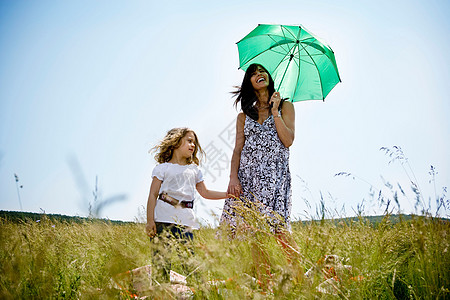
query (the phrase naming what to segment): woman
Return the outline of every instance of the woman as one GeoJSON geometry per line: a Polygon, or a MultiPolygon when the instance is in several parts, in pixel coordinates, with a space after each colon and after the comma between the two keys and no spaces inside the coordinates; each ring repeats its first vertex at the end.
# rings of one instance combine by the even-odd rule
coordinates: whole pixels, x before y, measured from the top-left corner
{"type": "Polygon", "coordinates": [[[233,208],[241,199],[264,204],[264,209],[262,213],[272,219],[277,215],[282,218],[282,227],[276,225],[275,232],[281,232],[283,227],[289,230],[290,226],[291,200],[291,177],[289,169],[289,148],[294,141],[295,123],[295,111],[292,103],[282,100],[279,93],[275,92],[273,79],[263,66],[256,64],[252,64],[247,68],[241,87],[235,92],[236,98],[235,105],[240,103],[243,112],[238,113],[236,128],[236,140],[231,162],[230,180],[227,193],[238,197],[226,199],[220,223],[228,223],[233,229],[238,223],[236,212],[233,208]]]}
{"type": "MultiPolygon", "coordinates": [[[[296,243],[287,233],[290,229],[291,197],[291,177],[289,169],[289,148],[294,141],[295,125],[295,111],[292,103],[283,101],[279,93],[275,92],[273,79],[263,66],[256,64],[252,64],[247,68],[241,87],[235,92],[236,98],[235,105],[240,103],[243,112],[238,113],[236,128],[236,140],[231,162],[230,180],[227,193],[235,197],[226,199],[220,222],[230,225],[234,236],[236,227],[242,221],[245,228],[245,218],[239,214],[239,208],[241,203],[248,201],[256,203],[250,207],[255,207],[268,223],[285,252],[294,270],[295,280],[300,281],[303,276],[303,269],[299,264],[301,259],[296,243]]],[[[258,278],[264,288],[268,288],[271,275],[268,255],[259,247],[258,243],[254,243],[252,252],[258,278]]]]}

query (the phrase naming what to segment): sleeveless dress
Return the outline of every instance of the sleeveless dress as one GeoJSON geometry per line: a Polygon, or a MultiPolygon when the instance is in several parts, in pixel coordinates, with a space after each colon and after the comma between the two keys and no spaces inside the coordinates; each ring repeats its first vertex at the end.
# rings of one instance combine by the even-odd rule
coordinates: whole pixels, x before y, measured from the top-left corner
{"type": "Polygon", "coordinates": [[[284,146],[278,136],[275,125],[273,115],[271,115],[261,124],[246,115],[244,130],[245,142],[241,154],[238,175],[242,188],[243,193],[239,199],[229,198],[225,200],[224,207],[221,217],[220,223],[225,223],[234,228],[237,222],[240,217],[233,208],[240,201],[244,202],[249,201],[259,203],[258,207],[263,207],[263,209],[259,209],[260,213],[265,216],[271,225],[277,226],[277,220],[282,220],[282,225],[290,231],[291,197],[291,176],[289,168],[289,148],[284,146]]]}

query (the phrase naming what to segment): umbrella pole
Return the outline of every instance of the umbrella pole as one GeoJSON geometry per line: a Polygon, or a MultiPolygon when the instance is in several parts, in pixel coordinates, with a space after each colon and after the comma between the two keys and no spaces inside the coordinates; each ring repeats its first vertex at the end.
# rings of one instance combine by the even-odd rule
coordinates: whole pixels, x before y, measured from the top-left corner
{"type": "Polygon", "coordinates": [[[291,62],[294,57],[294,54],[290,54],[290,56],[289,60],[288,65],[285,69],[284,73],[281,80],[280,81],[278,86],[277,91],[279,91],[279,89],[281,85],[281,84],[283,81],[287,71],[291,62]]]}

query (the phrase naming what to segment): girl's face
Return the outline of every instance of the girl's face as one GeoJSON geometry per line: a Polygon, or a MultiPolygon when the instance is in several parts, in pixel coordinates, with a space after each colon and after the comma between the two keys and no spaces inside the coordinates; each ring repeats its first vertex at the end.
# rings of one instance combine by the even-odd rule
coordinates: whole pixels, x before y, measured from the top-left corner
{"type": "Polygon", "coordinates": [[[257,66],[255,71],[252,74],[250,78],[252,85],[255,90],[259,90],[267,88],[269,84],[269,76],[265,69],[260,66],[257,66]]]}
{"type": "Polygon", "coordinates": [[[185,158],[188,158],[192,156],[196,147],[196,141],[195,136],[193,132],[187,132],[185,136],[181,139],[181,145],[174,151],[178,151],[181,156],[185,158]]]}

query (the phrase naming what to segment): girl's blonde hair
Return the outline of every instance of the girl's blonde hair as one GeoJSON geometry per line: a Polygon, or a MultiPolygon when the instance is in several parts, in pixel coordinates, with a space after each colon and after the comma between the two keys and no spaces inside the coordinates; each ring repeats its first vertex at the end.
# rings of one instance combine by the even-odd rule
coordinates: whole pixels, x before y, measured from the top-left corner
{"type": "Polygon", "coordinates": [[[188,128],[182,127],[184,128],[174,128],[168,131],[166,135],[161,142],[148,152],[156,152],[155,159],[158,163],[162,163],[169,162],[172,158],[174,150],[181,146],[182,139],[187,133],[192,132],[195,138],[195,148],[192,156],[186,159],[186,164],[193,164],[199,165],[200,161],[197,155],[198,153],[202,159],[205,154],[200,145],[197,136],[193,130],[188,128]]]}

